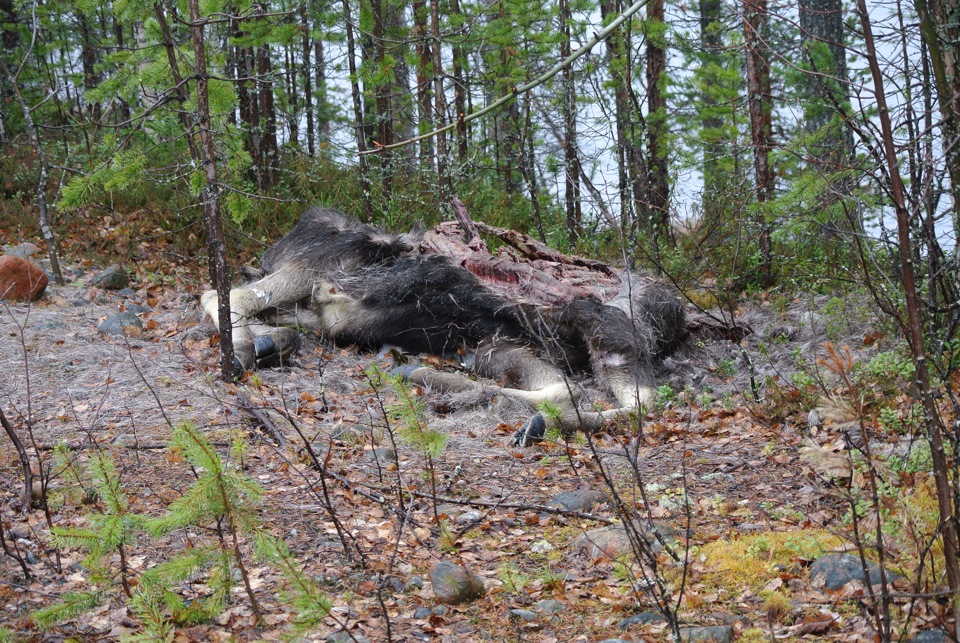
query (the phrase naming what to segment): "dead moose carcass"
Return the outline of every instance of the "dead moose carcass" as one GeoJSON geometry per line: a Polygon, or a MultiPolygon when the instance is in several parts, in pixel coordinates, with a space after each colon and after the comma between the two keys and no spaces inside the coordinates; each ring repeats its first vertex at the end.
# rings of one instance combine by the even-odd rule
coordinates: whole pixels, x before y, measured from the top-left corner
{"type": "MultiPolygon", "coordinates": [[[[405,367],[402,374],[416,384],[443,391],[489,390],[521,401],[535,408],[545,401],[560,409],[559,419],[548,419],[538,412],[518,430],[513,443],[523,445],[541,438],[547,425],[557,422],[563,430],[596,430],[607,420],[654,401],[653,367],[682,344],[688,335],[683,307],[674,289],[649,279],[626,279],[618,295],[605,304],[584,297],[558,306],[535,304],[495,291],[467,270],[437,254],[420,254],[418,234],[393,235],[361,223],[336,209],[308,208],[293,230],[264,253],[260,278],[230,291],[230,302],[238,370],[276,365],[296,350],[300,335],[292,326],[309,329],[334,342],[376,348],[390,344],[411,352],[444,355],[468,352],[476,375],[496,381],[497,386],[476,382],[464,375],[421,367],[405,367]],[[600,412],[577,410],[577,390],[567,376],[591,371],[612,392],[620,408],[600,412]]],[[[216,324],[218,303],[215,290],[202,295],[202,305],[216,324]]]]}

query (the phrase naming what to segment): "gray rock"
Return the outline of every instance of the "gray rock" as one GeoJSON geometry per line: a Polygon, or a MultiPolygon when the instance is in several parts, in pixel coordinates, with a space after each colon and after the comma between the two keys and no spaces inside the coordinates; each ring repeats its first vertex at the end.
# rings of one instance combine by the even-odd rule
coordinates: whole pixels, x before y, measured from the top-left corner
{"type": "Polygon", "coordinates": [[[326,639],[326,643],[369,643],[369,639],[358,632],[351,632],[349,633],[343,630],[340,630],[329,635],[326,639]]]}
{"type": "Polygon", "coordinates": [[[423,606],[417,608],[414,613],[413,617],[416,619],[427,619],[433,613],[430,607],[423,606]]]}
{"type": "Polygon", "coordinates": [[[125,306],[125,310],[134,314],[138,315],[147,313],[152,312],[152,308],[148,306],[143,305],[135,303],[127,303],[125,306]]]}
{"type": "Polygon", "coordinates": [[[566,609],[566,605],[559,601],[552,599],[546,599],[539,601],[534,605],[533,609],[537,612],[549,615],[553,615],[563,611],[566,609]]]}
{"type": "MultiPolygon", "coordinates": [[[[575,540],[573,546],[575,550],[584,552],[591,558],[605,557],[615,559],[622,555],[632,553],[632,546],[625,528],[621,525],[612,525],[586,532],[575,540]]],[[[650,546],[654,552],[659,552],[662,548],[660,539],[668,542],[676,537],[676,530],[666,525],[658,523],[634,523],[641,536],[650,546]]]]}
{"type": "Polygon", "coordinates": [[[126,311],[112,315],[100,323],[97,328],[100,333],[104,335],[121,335],[138,336],[143,327],[141,320],[134,314],[126,311]]]}
{"type": "Polygon", "coordinates": [[[537,616],[534,612],[528,610],[522,609],[511,609],[509,613],[511,619],[517,619],[529,622],[536,620],[537,616]]]}
{"type": "Polygon", "coordinates": [[[409,592],[415,590],[421,589],[423,586],[423,579],[419,576],[412,576],[403,587],[403,592],[409,592]]]}
{"type": "Polygon", "coordinates": [[[14,246],[3,248],[3,254],[14,257],[29,259],[34,255],[40,253],[41,249],[37,246],[29,242],[25,242],[14,246]]]}
{"type": "MultiPolygon", "coordinates": [[[[810,568],[810,575],[811,583],[815,588],[831,591],[838,591],[851,581],[865,582],[868,578],[871,585],[880,584],[880,567],[874,563],[868,563],[866,576],[859,557],[849,554],[829,554],[815,561],[810,568]]],[[[900,575],[887,570],[886,575],[888,582],[900,577],[900,575]]]]}
{"type": "Polygon", "coordinates": [[[378,448],[372,450],[369,455],[370,459],[379,462],[392,462],[394,463],[398,461],[396,451],[391,448],[378,448]]]}
{"type": "Polygon", "coordinates": [[[622,619],[619,623],[620,629],[627,629],[631,626],[636,625],[643,625],[656,622],[661,622],[665,620],[662,614],[650,612],[644,612],[622,619]]]}
{"type": "Polygon", "coordinates": [[[911,643],[950,643],[953,639],[943,630],[935,627],[934,629],[926,630],[919,633],[911,639],[911,643]]]}
{"type": "Polygon", "coordinates": [[[462,525],[479,521],[482,517],[483,514],[480,512],[475,510],[471,510],[463,513],[455,517],[455,522],[462,525]]]}
{"type": "Polygon", "coordinates": [[[444,616],[448,612],[448,608],[444,605],[437,605],[432,610],[432,614],[439,616],[444,616]]]}
{"type": "Polygon", "coordinates": [[[732,626],[726,625],[721,626],[693,627],[680,628],[680,640],[685,643],[690,642],[715,643],[730,643],[733,641],[734,631],[732,626]]]}
{"type": "Polygon", "coordinates": [[[448,561],[441,561],[430,570],[430,577],[437,602],[449,604],[456,604],[468,602],[483,595],[486,591],[482,580],[462,567],[448,561]]]}
{"type": "Polygon", "coordinates": [[[133,296],[137,293],[134,289],[127,287],[119,290],[117,294],[123,297],[128,298],[133,296]]]}
{"type": "Polygon", "coordinates": [[[340,425],[333,430],[331,434],[331,439],[346,442],[357,442],[370,434],[370,430],[365,430],[353,425],[340,425]]]}
{"type": "Polygon", "coordinates": [[[548,502],[548,506],[555,507],[567,511],[577,511],[586,512],[591,510],[597,505],[607,500],[607,495],[599,491],[584,488],[573,492],[563,492],[555,496],[548,502]]]}
{"type": "Polygon", "coordinates": [[[112,290],[120,290],[127,287],[130,281],[129,275],[125,269],[119,266],[110,266],[93,277],[90,282],[90,285],[103,289],[112,290]]]}

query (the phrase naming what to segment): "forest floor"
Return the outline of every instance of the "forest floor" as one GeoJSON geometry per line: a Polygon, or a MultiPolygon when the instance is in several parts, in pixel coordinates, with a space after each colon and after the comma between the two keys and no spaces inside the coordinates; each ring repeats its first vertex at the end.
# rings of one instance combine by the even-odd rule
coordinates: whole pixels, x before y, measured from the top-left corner
{"type": "MultiPolygon", "coordinates": [[[[0,404],[20,435],[54,473],[47,491],[48,513],[36,502],[21,512],[22,477],[16,452],[6,438],[0,441],[0,515],[6,537],[28,561],[29,580],[11,556],[0,555],[0,634],[31,640],[115,640],[138,631],[141,621],[124,600],[118,552],[105,557],[107,577],[96,577],[79,549],[52,547],[50,528],[88,527],[105,503],[79,490],[65,470],[80,470],[105,448],[115,461],[131,512],[159,517],[189,491],[197,473],[169,443],[173,428],[189,422],[264,493],[253,510],[257,527],[283,539],[295,558],[334,605],[327,619],[300,636],[305,640],[534,641],[666,640],[666,624],[659,616],[658,601],[677,613],[683,626],[729,626],[695,635],[749,639],[874,640],[870,593],[856,581],[830,592],[811,582],[810,564],[829,552],[854,551],[844,487],[816,472],[801,454],[805,445],[840,452],[851,425],[823,410],[827,393],[844,393],[816,361],[827,338],[852,347],[863,362],[894,345],[859,304],[812,297],[778,304],[759,300],[730,309],[755,332],[740,344],[717,340],[695,341],[662,380],[684,396],[664,392],[663,403],[636,422],[587,438],[582,435],[521,449],[509,446],[511,432],[529,411],[503,399],[463,401],[415,389],[427,425],[449,437],[445,448],[429,462],[422,451],[397,437],[397,396],[368,373],[371,365],[392,369],[396,357],[336,348],[309,336],[291,366],[259,372],[234,385],[218,381],[216,334],[197,304],[203,284],[139,271],[126,295],[88,285],[97,268],[69,266],[67,286],[52,286],[38,303],[0,306],[0,404]],[[653,520],[668,546],[643,563],[621,545],[613,560],[584,543],[622,518],[614,494],[644,521],[653,520]],[[430,570],[442,559],[460,564],[485,582],[484,596],[463,604],[439,605],[430,582],[430,570]],[[41,631],[32,615],[73,591],[103,591],[97,606],[41,631]],[[125,308],[137,312],[144,327],[130,336],[102,335],[97,324],[125,308]],[[600,491],[599,502],[576,510],[557,509],[557,494],[587,490],[600,491]],[[807,414],[817,405],[825,426],[809,428],[807,414]],[[56,460],[53,446],[69,444],[73,460],[56,460]],[[326,476],[305,452],[307,443],[320,457],[326,476]],[[812,381],[795,386],[798,371],[812,381]]],[[[173,640],[280,640],[296,621],[288,580],[275,565],[254,556],[250,533],[241,533],[239,543],[261,620],[238,578],[226,608],[211,621],[177,627],[173,640]]],[[[213,543],[221,523],[176,529],[160,538],[141,534],[126,546],[123,561],[130,579],[193,548],[213,543]]],[[[898,580],[892,610],[897,639],[945,623],[947,612],[938,602],[909,600],[913,582],[898,580]]],[[[189,603],[210,595],[209,574],[200,571],[171,587],[189,603]]],[[[882,431],[869,419],[876,441],[896,450],[910,437],[882,431]]],[[[603,401],[602,393],[586,382],[585,399],[603,401]]],[[[913,473],[910,487],[922,487],[922,473],[913,473]]]]}

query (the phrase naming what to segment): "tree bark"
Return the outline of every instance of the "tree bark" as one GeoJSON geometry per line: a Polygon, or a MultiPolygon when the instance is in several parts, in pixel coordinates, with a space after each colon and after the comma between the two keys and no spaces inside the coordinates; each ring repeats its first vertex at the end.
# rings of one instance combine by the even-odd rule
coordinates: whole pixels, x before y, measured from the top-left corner
{"type": "Polygon", "coordinates": [[[200,144],[199,153],[206,181],[202,193],[205,217],[210,278],[217,291],[219,301],[218,322],[220,333],[221,365],[221,375],[227,382],[235,378],[230,305],[230,278],[225,256],[225,245],[221,221],[219,185],[215,145],[210,116],[204,23],[199,15],[199,0],[189,0],[191,35],[194,52],[196,71],[196,127],[200,144]]]}
{"type": "MultiPolygon", "coordinates": [[[[770,68],[762,50],[763,42],[762,35],[765,31],[767,18],[767,0],[743,0],[743,9],[747,82],[751,137],[754,152],[755,190],[757,202],[762,204],[772,197],[773,178],[769,163],[769,154],[772,135],[772,98],[770,88],[770,68]]],[[[759,226],[760,230],[759,245],[761,256],[760,277],[762,287],[769,287],[773,284],[771,230],[761,206],[759,226]]]]}
{"type": "MultiPolygon", "coordinates": [[[[440,16],[438,0],[431,0],[430,4],[431,12],[431,33],[434,44],[432,55],[433,59],[435,113],[435,121],[438,125],[442,125],[446,119],[446,99],[443,82],[444,78],[440,41],[440,16]]],[[[439,182],[440,202],[447,202],[452,192],[447,165],[447,144],[445,132],[439,132],[436,138],[437,168],[439,182]]]]}
{"type": "Polygon", "coordinates": [[[942,534],[946,576],[955,620],[960,622],[960,606],[956,601],[960,588],[960,549],[954,503],[954,491],[949,475],[951,467],[944,448],[945,429],[931,383],[921,320],[921,306],[916,287],[910,213],[906,206],[904,188],[900,173],[893,128],[886,102],[882,73],[877,58],[870,18],[864,0],[857,0],[856,4],[863,33],[868,62],[873,82],[882,137],[883,152],[890,184],[890,194],[896,214],[900,265],[900,276],[907,316],[906,332],[915,367],[915,385],[921,400],[927,435],[930,442],[942,534]]]}
{"type": "Polygon", "coordinates": [[[666,51],[661,29],[665,19],[663,0],[652,0],[647,6],[647,57],[646,76],[648,96],[647,132],[648,150],[648,175],[646,200],[656,263],[659,271],[660,261],[660,250],[663,244],[670,243],[671,236],[669,206],[669,172],[667,155],[666,98],[664,90],[666,79],[666,51]]]}
{"type": "Polygon", "coordinates": [[[351,85],[351,93],[354,116],[354,124],[358,155],[359,182],[360,182],[365,220],[370,221],[373,217],[373,210],[369,168],[365,152],[367,148],[366,143],[366,133],[364,125],[364,115],[356,64],[356,47],[349,0],[342,0],[342,7],[346,32],[348,68],[351,85]]]}
{"type": "Polygon", "coordinates": [[[939,108],[942,117],[941,128],[947,168],[950,177],[954,231],[956,235],[960,235],[960,69],[960,0],[915,0],[915,6],[921,21],[921,31],[924,41],[927,45],[936,83],[939,108]]]}
{"type": "Polygon", "coordinates": [[[49,258],[55,282],[63,286],[65,282],[60,268],[55,236],[50,223],[46,193],[49,176],[50,167],[36,127],[32,117],[32,110],[24,98],[19,85],[19,69],[13,74],[1,56],[0,59],[0,70],[8,80],[23,114],[25,127],[40,166],[40,174],[38,178],[36,194],[38,209],[38,220],[49,258]]]}
{"type": "MultiPolygon", "coordinates": [[[[577,133],[577,121],[576,94],[572,70],[569,65],[564,68],[561,79],[562,89],[562,110],[564,121],[565,195],[566,223],[568,238],[571,247],[578,243],[581,233],[582,211],[580,184],[579,180],[580,174],[577,133]]],[[[561,58],[566,59],[571,53],[571,34],[570,25],[571,17],[567,0],[559,0],[559,18],[561,25],[561,58]]]]}

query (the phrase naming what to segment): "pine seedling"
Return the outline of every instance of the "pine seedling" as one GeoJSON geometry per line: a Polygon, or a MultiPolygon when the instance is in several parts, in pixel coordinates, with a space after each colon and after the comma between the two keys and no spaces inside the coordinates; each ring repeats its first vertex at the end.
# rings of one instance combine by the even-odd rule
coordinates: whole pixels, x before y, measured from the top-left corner
{"type": "MultiPolygon", "coordinates": [[[[203,562],[213,563],[208,584],[214,590],[202,612],[209,614],[215,613],[214,607],[225,605],[232,588],[232,576],[229,559],[231,555],[239,571],[253,612],[259,617],[260,610],[251,586],[239,542],[241,533],[253,533],[259,521],[255,510],[263,492],[260,486],[236,469],[225,464],[192,423],[184,422],[175,428],[171,442],[171,448],[178,449],[198,473],[198,478],[184,496],[171,504],[166,515],[156,519],[145,521],[144,526],[153,535],[158,537],[187,526],[210,524],[218,526],[225,524],[227,528],[226,535],[222,533],[219,552],[203,562]],[[226,543],[223,536],[229,536],[230,542],[226,543]]],[[[178,557],[166,563],[175,568],[182,557],[178,557]]]]}
{"type": "Polygon", "coordinates": [[[294,622],[294,635],[297,636],[320,627],[323,621],[329,614],[333,605],[316,583],[295,560],[284,541],[260,530],[255,537],[255,550],[259,558],[276,566],[289,584],[290,588],[282,596],[296,611],[294,622]]]}
{"type": "Polygon", "coordinates": [[[415,396],[409,382],[399,377],[390,377],[386,379],[398,396],[398,402],[389,406],[388,411],[398,423],[397,435],[401,440],[424,454],[427,460],[427,470],[429,475],[433,500],[434,518],[439,521],[436,509],[436,475],[434,460],[444,452],[449,436],[429,427],[426,420],[423,400],[415,396]]]}
{"type": "Polygon", "coordinates": [[[100,513],[91,516],[89,528],[55,528],[51,530],[53,543],[57,548],[70,547],[85,551],[89,554],[82,564],[92,572],[92,581],[96,583],[109,582],[110,574],[103,564],[103,559],[106,554],[116,551],[120,557],[122,585],[127,596],[131,595],[126,564],[126,547],[134,542],[136,534],[140,529],[143,521],[141,515],[129,512],[129,501],[121,486],[119,476],[112,458],[106,452],[100,451],[94,454],[86,469],[87,481],[82,481],[76,470],[71,468],[78,483],[91,485],[94,496],[99,500],[100,513]]]}
{"type": "Polygon", "coordinates": [[[31,614],[31,618],[39,629],[44,630],[64,621],[74,618],[99,605],[106,596],[105,592],[99,591],[95,592],[71,592],[63,595],[61,602],[36,611],[31,614]]]}

